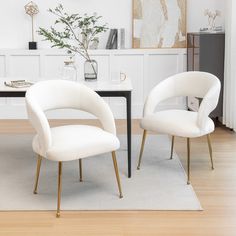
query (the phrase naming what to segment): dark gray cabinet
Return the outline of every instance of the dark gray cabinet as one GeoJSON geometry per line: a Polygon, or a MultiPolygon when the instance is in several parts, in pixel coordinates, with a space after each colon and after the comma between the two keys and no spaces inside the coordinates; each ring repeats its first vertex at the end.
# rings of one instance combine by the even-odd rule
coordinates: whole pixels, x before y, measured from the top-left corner
{"type": "MultiPolygon", "coordinates": [[[[202,71],[212,73],[220,79],[222,87],[219,102],[217,108],[212,112],[210,116],[214,118],[222,117],[223,113],[223,99],[224,77],[224,66],[225,44],[225,33],[187,33],[187,71],[202,71]]],[[[188,106],[190,110],[197,110],[201,101],[200,99],[196,98],[188,98],[188,106]]]]}

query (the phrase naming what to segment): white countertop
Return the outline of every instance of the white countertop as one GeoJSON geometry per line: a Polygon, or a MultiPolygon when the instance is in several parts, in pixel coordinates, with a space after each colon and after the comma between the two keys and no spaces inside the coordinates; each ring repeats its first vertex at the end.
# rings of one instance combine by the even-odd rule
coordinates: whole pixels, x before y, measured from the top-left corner
{"type": "MultiPolygon", "coordinates": [[[[99,81],[99,79],[96,81],[95,82],[91,81],[78,81],[78,83],[81,83],[89,87],[95,91],[132,91],[133,89],[132,84],[130,78],[126,78],[126,80],[119,83],[118,82],[106,81],[99,81]]],[[[18,80],[27,79],[22,77],[13,77],[15,78],[7,77],[0,77],[0,91],[7,92],[23,91],[27,91],[28,88],[14,88],[7,86],[4,85],[4,81],[18,80]]],[[[46,80],[43,78],[39,78],[36,80],[41,81],[46,80]]],[[[58,78],[51,78],[54,79],[60,79],[58,78]]],[[[32,81],[36,81],[34,80],[32,79],[32,81]]]]}

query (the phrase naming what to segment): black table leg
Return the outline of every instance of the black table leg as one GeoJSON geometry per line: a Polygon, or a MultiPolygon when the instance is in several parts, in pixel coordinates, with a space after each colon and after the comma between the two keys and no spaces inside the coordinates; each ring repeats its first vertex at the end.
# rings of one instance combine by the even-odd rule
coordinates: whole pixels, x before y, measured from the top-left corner
{"type": "Polygon", "coordinates": [[[127,155],[128,161],[128,177],[131,178],[131,164],[132,166],[131,157],[132,146],[131,143],[131,135],[132,137],[131,128],[132,123],[131,116],[131,103],[132,95],[131,97],[132,91],[96,91],[100,96],[105,97],[124,97],[126,100],[126,104],[127,122],[127,151],[128,157],[127,155]]]}
{"type": "Polygon", "coordinates": [[[131,160],[131,135],[132,137],[131,128],[132,123],[131,116],[131,92],[127,92],[126,100],[127,116],[127,137],[128,153],[128,177],[131,178],[131,163],[132,165],[131,160]]]}

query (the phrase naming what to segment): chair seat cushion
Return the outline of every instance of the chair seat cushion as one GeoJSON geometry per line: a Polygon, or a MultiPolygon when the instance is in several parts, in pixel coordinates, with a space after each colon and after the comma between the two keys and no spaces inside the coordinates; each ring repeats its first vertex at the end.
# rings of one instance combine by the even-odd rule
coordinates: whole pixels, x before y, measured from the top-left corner
{"type": "Polygon", "coordinates": [[[156,132],[156,133],[169,134],[174,136],[187,137],[191,138],[196,137],[200,137],[200,136],[208,134],[214,131],[215,125],[214,127],[214,122],[209,118],[208,117],[207,122],[204,130],[202,130],[198,127],[197,123],[198,113],[184,110],[164,110],[166,111],[161,111],[145,117],[141,120],[141,126],[144,130],[156,132]]]}
{"type": "Polygon", "coordinates": [[[38,154],[50,160],[55,161],[69,161],[79,159],[104,153],[114,151],[118,149],[120,145],[118,138],[114,135],[105,131],[102,129],[94,126],[80,125],[67,125],[63,126],[51,128],[52,141],[52,145],[46,153],[42,150],[41,151],[39,142],[37,134],[33,140],[33,150],[38,154]]]}

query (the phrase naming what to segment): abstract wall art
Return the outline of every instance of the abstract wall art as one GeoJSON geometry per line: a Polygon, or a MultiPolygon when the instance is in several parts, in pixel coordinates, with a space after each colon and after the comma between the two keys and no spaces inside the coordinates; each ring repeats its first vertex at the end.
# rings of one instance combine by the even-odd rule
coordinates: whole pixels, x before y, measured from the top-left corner
{"type": "Polygon", "coordinates": [[[186,47],[186,0],[133,0],[133,39],[132,43],[134,48],[182,48],[186,47]]]}

